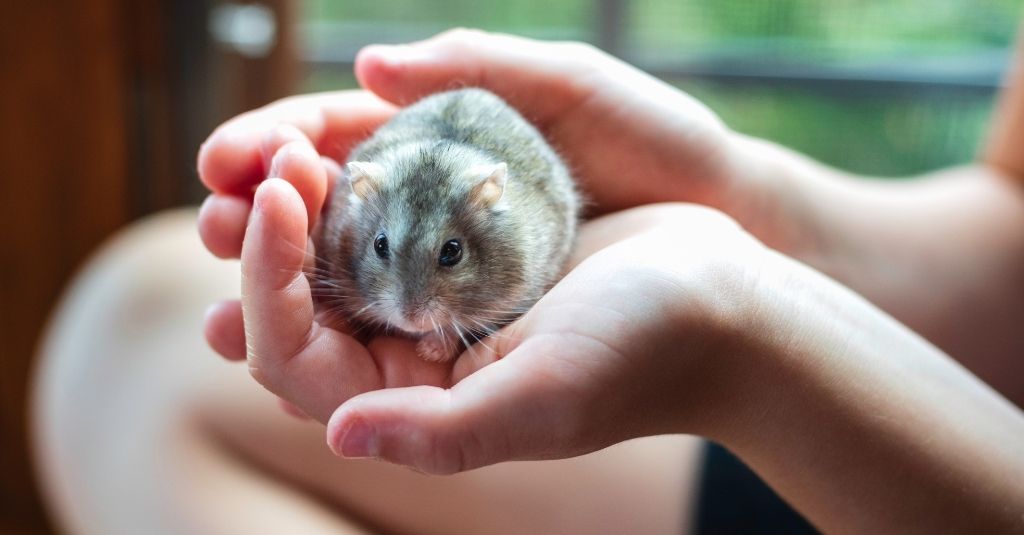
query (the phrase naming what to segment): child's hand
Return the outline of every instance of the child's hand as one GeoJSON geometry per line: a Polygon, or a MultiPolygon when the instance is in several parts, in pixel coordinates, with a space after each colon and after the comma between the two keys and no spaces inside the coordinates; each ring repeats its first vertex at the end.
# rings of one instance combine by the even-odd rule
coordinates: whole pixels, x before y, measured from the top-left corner
{"type": "MultiPolygon", "coordinates": [[[[307,228],[306,208],[299,194],[285,180],[271,179],[259,187],[242,251],[244,317],[250,371],[259,382],[309,415],[329,424],[329,441],[339,453],[350,456],[376,456],[431,472],[454,472],[505,460],[564,457],[584,453],[636,436],[683,431],[711,433],[706,418],[721,409],[733,375],[728,350],[746,339],[743,326],[756,295],[744,287],[758,278],[767,250],[729,219],[713,210],[692,205],[652,205],[603,217],[583,225],[574,268],[524,318],[474,346],[449,365],[427,363],[416,356],[412,341],[380,337],[363,346],[346,331],[319,321],[303,267],[307,228]]],[[[212,323],[218,329],[240,329],[226,322],[212,323]]]]}
{"type": "Polygon", "coordinates": [[[564,458],[583,454],[635,437],[682,432],[716,436],[742,377],[735,348],[751,348],[758,333],[745,332],[767,287],[756,284],[769,256],[765,248],[722,214],[694,205],[651,205],[610,215],[584,224],[578,257],[582,261],[518,321],[467,350],[454,365],[450,389],[432,385],[370,391],[344,403],[330,419],[327,440],[336,453],[348,457],[376,457],[431,473],[453,473],[504,461],[564,458]]]}
{"type": "MultiPolygon", "coordinates": [[[[692,98],[592,48],[577,44],[549,43],[469,31],[454,31],[408,47],[370,47],[359,56],[356,69],[362,84],[392,102],[405,103],[454,83],[480,85],[499,93],[536,123],[568,159],[588,196],[602,212],[649,202],[686,199],[714,203],[722,190],[734,193],[727,131],[710,111],[692,98]]],[[[297,191],[308,217],[307,232],[312,229],[349,149],[396,112],[393,106],[367,92],[352,91],[289,98],[230,120],[215,131],[201,149],[198,162],[201,177],[212,192],[200,212],[199,226],[202,239],[213,254],[230,259],[239,257],[256,186],[267,177],[282,177],[297,191]]],[[[245,358],[239,302],[226,302],[213,307],[207,321],[207,337],[214,348],[231,359],[245,358]]]]}

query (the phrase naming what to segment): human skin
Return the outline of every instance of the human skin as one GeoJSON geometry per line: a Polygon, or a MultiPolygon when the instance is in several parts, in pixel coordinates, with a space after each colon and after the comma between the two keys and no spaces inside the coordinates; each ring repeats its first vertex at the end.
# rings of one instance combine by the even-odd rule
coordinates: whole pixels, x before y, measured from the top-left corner
{"type": "Polygon", "coordinates": [[[275,399],[235,363],[218,358],[201,337],[203,312],[211,300],[236,295],[241,281],[237,262],[217,261],[196,240],[196,210],[189,208],[150,216],[121,231],[93,256],[65,293],[44,336],[34,380],[33,423],[34,458],[47,503],[61,533],[416,533],[420,534],[621,533],[677,533],[688,521],[702,444],[693,436],[666,436],[630,441],[589,455],[558,461],[504,463],[447,477],[433,477],[387,463],[358,459],[338,459],[324,443],[324,426],[280,412],[275,399]]]}
{"type": "MultiPolygon", "coordinates": [[[[402,358],[395,340],[366,347],[313,323],[314,310],[300,270],[309,214],[315,216],[333,169],[308,144],[324,149],[323,129],[300,123],[303,132],[253,127],[259,120],[272,124],[289,114],[274,107],[221,128],[204,148],[199,167],[215,195],[204,208],[200,226],[212,251],[231,257],[241,245],[250,366],[263,384],[322,422],[334,411],[328,431],[333,446],[347,454],[368,454],[442,473],[517,458],[568,457],[634,436],[681,431],[719,438],[825,530],[976,528],[1021,529],[1021,413],[935,348],[856,295],[796,262],[765,248],[722,216],[688,206],[659,207],[659,214],[614,241],[583,247],[591,255],[497,343],[504,358],[469,375],[488,360],[486,349],[460,359],[453,370],[432,369],[402,358]],[[593,280],[618,281],[638,264],[653,268],[645,288],[664,289],[619,323],[604,317],[566,327],[551,310],[602,311],[586,304],[633,303],[629,290],[592,285],[593,280]],[[272,160],[284,178],[261,184],[248,231],[236,216],[248,212],[246,201],[228,195],[244,193],[262,178],[260,151],[274,155],[276,140],[291,140],[272,160]],[[243,170],[229,164],[233,150],[249,155],[243,170]],[[346,451],[357,422],[371,428],[346,451]],[[425,384],[449,388],[377,389],[382,386],[425,384]],[[617,392],[611,408],[595,392],[617,392]],[[394,433],[424,438],[397,442],[394,433]],[[540,381],[535,370],[554,369],[540,381]],[[323,380],[334,372],[344,384],[323,380]]],[[[502,95],[502,83],[552,83],[548,97],[567,94],[564,106],[516,101],[510,88],[505,96],[534,119],[580,170],[582,184],[608,210],[657,200],[695,200],[725,210],[761,240],[843,280],[944,346],[983,347],[960,358],[1013,398],[1020,392],[1019,341],[1008,330],[1019,323],[1023,216],[1020,194],[1002,174],[983,165],[906,186],[858,183],[769,144],[732,134],[690,98],[577,44],[553,46],[465,32],[447,35],[409,50],[369,49],[356,67],[362,83],[382,96],[400,102],[430,91],[459,68],[502,95]],[[630,138],[629,121],[605,122],[606,132],[634,151],[595,150],[603,121],[613,121],[611,103],[628,95],[640,100],[631,108],[637,138],[630,138]],[[519,56],[575,58],[567,64],[542,65],[524,76],[510,76],[512,69],[531,64],[519,56]],[[576,162],[571,147],[592,141],[584,155],[616,155],[620,160],[576,162]],[[650,177],[636,192],[621,192],[624,174],[650,177]],[[582,64],[572,84],[555,74],[582,64]],[[979,328],[949,329],[949,317],[979,328]],[[964,210],[964,206],[985,205],[985,211],[964,210]]],[[[240,356],[237,305],[222,305],[209,317],[210,342],[225,355],[240,356]]],[[[371,119],[360,126],[384,119],[392,109],[361,94],[335,96],[333,107],[347,99],[366,99],[357,107],[371,119]]],[[[316,106],[289,104],[315,116],[316,106]]]]}

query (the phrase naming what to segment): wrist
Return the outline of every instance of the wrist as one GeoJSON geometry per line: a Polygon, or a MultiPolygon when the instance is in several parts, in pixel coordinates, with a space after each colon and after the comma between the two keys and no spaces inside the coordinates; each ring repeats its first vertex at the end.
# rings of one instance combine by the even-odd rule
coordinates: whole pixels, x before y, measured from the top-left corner
{"type": "Polygon", "coordinates": [[[782,352],[787,341],[785,322],[777,321],[778,310],[786,308],[779,300],[784,275],[780,271],[788,259],[756,242],[743,232],[734,232],[749,241],[749,246],[729,248],[741,254],[718,257],[675,276],[673,287],[678,290],[669,298],[674,305],[664,317],[663,329],[671,370],[661,369],[672,378],[672,393],[665,397],[673,407],[667,422],[672,428],[660,432],[694,434],[722,442],[738,426],[742,426],[750,410],[760,403],[754,400],[764,396],[763,369],[772,367],[769,362],[782,352]]]}
{"type": "Polygon", "coordinates": [[[827,256],[835,236],[834,221],[830,210],[850,203],[855,185],[849,176],[812,160],[787,148],[766,140],[733,132],[729,138],[729,177],[727,183],[732,184],[727,197],[729,206],[727,210],[745,229],[771,248],[815,266],[818,259],[827,256]]]}

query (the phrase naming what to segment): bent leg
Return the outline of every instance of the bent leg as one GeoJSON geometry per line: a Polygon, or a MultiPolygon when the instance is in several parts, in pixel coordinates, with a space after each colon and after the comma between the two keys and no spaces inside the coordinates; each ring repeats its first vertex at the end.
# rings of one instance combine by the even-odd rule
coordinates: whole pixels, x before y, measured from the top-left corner
{"type": "Polygon", "coordinates": [[[193,210],[163,214],[138,224],[118,236],[95,257],[67,291],[44,338],[36,380],[34,411],[36,459],[48,499],[66,529],[73,532],[106,533],[360,532],[378,529],[399,533],[608,532],[677,532],[685,525],[698,441],[685,437],[666,437],[631,441],[594,454],[563,461],[509,463],[448,477],[427,476],[378,462],[340,460],[328,452],[321,424],[300,421],[281,413],[273,397],[249,378],[244,367],[227,363],[214,356],[202,339],[202,316],[207,303],[238,295],[238,265],[213,259],[201,247],[194,228],[193,210]]]}

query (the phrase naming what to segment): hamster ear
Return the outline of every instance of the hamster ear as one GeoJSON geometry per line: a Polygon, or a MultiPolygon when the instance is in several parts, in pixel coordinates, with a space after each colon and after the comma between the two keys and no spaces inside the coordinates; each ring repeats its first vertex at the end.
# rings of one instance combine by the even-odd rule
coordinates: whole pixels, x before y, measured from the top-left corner
{"type": "Polygon", "coordinates": [[[473,166],[466,173],[467,177],[474,185],[470,192],[470,200],[486,208],[496,208],[503,195],[507,178],[507,164],[503,162],[498,164],[486,164],[473,166]]]}
{"type": "Polygon", "coordinates": [[[384,175],[384,170],[382,166],[378,164],[370,162],[354,162],[347,163],[347,167],[349,178],[349,183],[353,193],[360,199],[365,200],[373,193],[378,191],[384,175]]]}

